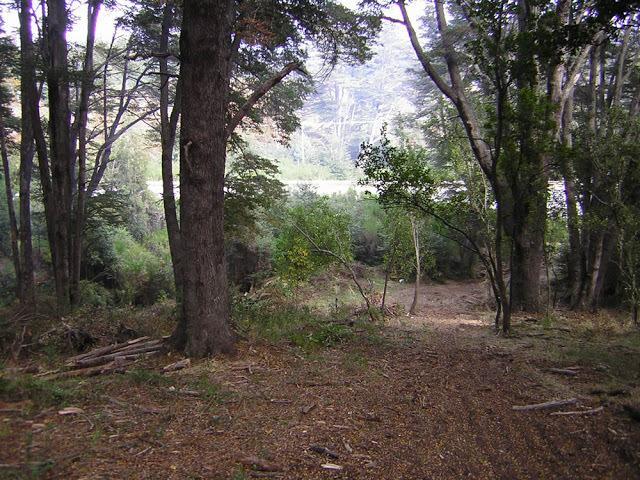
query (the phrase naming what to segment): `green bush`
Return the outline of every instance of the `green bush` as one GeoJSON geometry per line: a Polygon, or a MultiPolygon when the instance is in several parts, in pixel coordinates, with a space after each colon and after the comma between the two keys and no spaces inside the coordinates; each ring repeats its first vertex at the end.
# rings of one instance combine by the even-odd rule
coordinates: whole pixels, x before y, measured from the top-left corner
{"type": "Polygon", "coordinates": [[[87,280],[80,280],[80,299],[83,306],[98,307],[104,307],[109,305],[113,302],[113,297],[110,291],[101,284],[87,280]]]}
{"type": "Polygon", "coordinates": [[[0,377],[0,398],[6,401],[20,401],[28,399],[33,401],[36,408],[42,408],[52,406],[59,406],[63,405],[74,398],[77,394],[77,386],[73,386],[62,382],[47,380],[27,375],[14,378],[4,378],[0,377]]]}
{"type": "Polygon", "coordinates": [[[308,280],[311,275],[324,267],[338,262],[338,256],[346,261],[352,260],[351,245],[351,237],[349,229],[350,221],[350,216],[343,211],[332,207],[326,198],[319,198],[290,207],[282,220],[282,226],[275,240],[273,260],[276,272],[285,279],[294,283],[308,280]]]}
{"type": "Polygon", "coordinates": [[[307,306],[287,305],[280,305],[272,309],[267,301],[255,301],[241,297],[234,302],[233,316],[236,327],[241,334],[257,339],[273,343],[288,343],[307,351],[323,347],[331,347],[352,339],[354,334],[351,328],[345,324],[335,323],[314,313],[307,306]]]}
{"type": "Polygon", "coordinates": [[[141,305],[150,305],[163,298],[173,295],[174,291],[172,272],[168,249],[168,242],[164,243],[160,234],[151,236],[148,240],[148,245],[139,244],[125,229],[118,229],[114,231],[113,244],[116,260],[112,267],[113,275],[117,282],[119,299],[123,303],[141,305]]]}

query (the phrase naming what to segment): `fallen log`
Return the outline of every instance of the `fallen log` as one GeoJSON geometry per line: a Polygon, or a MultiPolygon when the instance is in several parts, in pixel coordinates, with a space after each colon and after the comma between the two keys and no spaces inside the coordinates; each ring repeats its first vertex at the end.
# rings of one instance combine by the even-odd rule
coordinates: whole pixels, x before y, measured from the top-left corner
{"type": "Polygon", "coordinates": [[[136,339],[125,342],[117,343],[97,348],[88,352],[72,357],[67,360],[67,363],[74,363],[80,360],[93,357],[102,355],[113,352],[121,348],[136,344],[149,339],[149,336],[141,337],[136,339]]]}
{"type": "Polygon", "coordinates": [[[131,352],[143,348],[155,345],[162,345],[164,341],[157,339],[155,340],[151,340],[143,342],[117,349],[112,353],[124,353],[131,352]]]}
{"type": "Polygon", "coordinates": [[[512,406],[512,409],[516,411],[525,411],[536,410],[549,409],[571,405],[577,403],[577,398],[570,398],[567,399],[551,401],[535,404],[520,406],[512,406]]]}
{"type": "Polygon", "coordinates": [[[130,356],[138,354],[158,351],[162,348],[161,344],[155,343],[148,346],[140,346],[139,348],[106,354],[98,357],[81,360],[76,362],[74,366],[81,367],[87,367],[99,365],[106,363],[118,357],[130,356]]]}
{"type": "Polygon", "coordinates": [[[185,358],[187,359],[180,360],[171,364],[167,365],[163,368],[163,372],[170,372],[175,371],[189,367],[191,365],[191,361],[189,358],[185,358]]]}

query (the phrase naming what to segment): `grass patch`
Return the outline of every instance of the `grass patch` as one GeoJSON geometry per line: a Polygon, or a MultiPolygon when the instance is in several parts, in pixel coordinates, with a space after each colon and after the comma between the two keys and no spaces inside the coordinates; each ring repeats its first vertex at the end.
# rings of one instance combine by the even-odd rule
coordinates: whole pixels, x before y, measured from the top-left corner
{"type": "Polygon", "coordinates": [[[28,375],[11,378],[0,378],[0,398],[6,401],[18,401],[31,400],[35,408],[44,408],[54,406],[62,406],[66,404],[77,397],[79,392],[77,383],[41,379],[28,375]]]}
{"type": "Polygon", "coordinates": [[[207,401],[211,404],[219,404],[230,397],[230,393],[221,389],[219,385],[212,381],[205,375],[201,375],[189,383],[189,388],[190,388],[199,392],[201,398],[207,401]]]}
{"type": "Polygon", "coordinates": [[[270,308],[263,302],[247,300],[242,300],[234,306],[234,318],[237,329],[244,335],[257,340],[266,341],[270,343],[288,343],[307,351],[311,351],[319,348],[330,347],[352,340],[355,336],[353,329],[345,324],[333,322],[323,316],[316,314],[309,308],[305,306],[280,305],[277,309],[270,308]]]}
{"type": "Polygon", "coordinates": [[[171,379],[158,372],[145,369],[134,369],[126,371],[125,378],[137,385],[162,386],[169,385],[173,383],[171,379]]]}
{"type": "Polygon", "coordinates": [[[597,333],[590,329],[587,329],[577,336],[563,339],[564,348],[556,348],[549,351],[550,356],[556,360],[568,364],[574,364],[587,366],[608,374],[611,380],[622,382],[626,384],[640,382],[640,332],[629,332],[625,335],[606,335],[597,333]]]}
{"type": "Polygon", "coordinates": [[[553,314],[554,313],[547,313],[542,317],[541,321],[541,325],[543,329],[547,330],[551,328],[556,322],[557,324],[557,320],[553,314]]]}
{"type": "Polygon", "coordinates": [[[345,356],[343,360],[343,365],[346,370],[352,371],[356,371],[363,370],[369,366],[369,359],[364,355],[359,352],[348,352],[345,356]]]}

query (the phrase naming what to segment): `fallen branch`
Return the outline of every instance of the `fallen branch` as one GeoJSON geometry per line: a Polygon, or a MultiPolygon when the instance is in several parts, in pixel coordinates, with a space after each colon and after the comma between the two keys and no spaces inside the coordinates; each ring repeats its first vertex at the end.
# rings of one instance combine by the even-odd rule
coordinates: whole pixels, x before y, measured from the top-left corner
{"type": "Polygon", "coordinates": [[[599,407],[587,410],[579,411],[573,411],[553,412],[549,415],[556,416],[579,415],[591,415],[603,411],[604,408],[605,407],[601,406],[599,407]]]}
{"type": "Polygon", "coordinates": [[[191,365],[191,361],[189,358],[185,358],[187,359],[180,360],[171,364],[167,365],[163,368],[163,372],[170,372],[180,370],[188,367],[191,365]]]}
{"type": "Polygon", "coordinates": [[[60,372],[43,378],[51,380],[52,379],[71,378],[85,376],[93,376],[108,373],[123,373],[132,362],[117,359],[107,364],[84,368],[60,372]]]}
{"type": "Polygon", "coordinates": [[[571,369],[553,368],[549,368],[548,371],[552,373],[569,376],[575,376],[579,373],[575,370],[571,369]]]}
{"type": "Polygon", "coordinates": [[[516,411],[521,411],[538,410],[555,408],[570,405],[577,403],[577,398],[569,398],[571,399],[566,399],[546,402],[542,403],[520,406],[512,406],[512,409],[516,411]]]}

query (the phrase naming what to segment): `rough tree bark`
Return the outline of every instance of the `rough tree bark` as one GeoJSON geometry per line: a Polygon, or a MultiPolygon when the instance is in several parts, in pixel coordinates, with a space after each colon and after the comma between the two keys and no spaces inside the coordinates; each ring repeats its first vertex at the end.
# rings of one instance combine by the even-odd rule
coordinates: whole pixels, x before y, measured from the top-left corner
{"type": "Polygon", "coordinates": [[[224,247],[224,179],[226,155],[226,124],[232,62],[232,20],[235,2],[228,0],[193,0],[184,3],[182,32],[180,38],[182,95],[180,149],[181,232],[183,255],[183,282],[182,319],[173,338],[174,344],[191,356],[200,357],[223,352],[231,352],[234,347],[234,336],[229,322],[230,310],[224,247]]]}
{"type": "Polygon", "coordinates": [[[68,69],[66,31],[68,20],[65,0],[47,0],[48,12],[46,23],[48,64],[47,69],[47,80],[49,100],[49,118],[51,165],[51,204],[53,222],[52,229],[51,248],[56,289],[57,308],[60,315],[66,313],[70,307],[69,259],[70,254],[72,174],[69,97],[69,73],[68,69]]]}
{"type": "Polygon", "coordinates": [[[23,304],[33,304],[35,297],[35,288],[31,220],[31,205],[30,200],[34,153],[34,124],[33,105],[37,98],[31,98],[33,94],[30,84],[36,80],[32,77],[35,66],[31,28],[31,0],[22,0],[20,6],[20,17],[21,67],[21,132],[20,155],[20,228],[19,232],[20,248],[19,291],[18,297],[23,304]]]}
{"type": "MultiPolygon", "coordinates": [[[[267,93],[290,73],[301,68],[297,62],[289,63],[257,87],[233,116],[228,119],[230,86],[234,59],[242,40],[240,33],[233,34],[234,1],[195,0],[184,3],[180,43],[180,67],[178,110],[175,105],[171,116],[180,114],[180,249],[181,273],[183,282],[181,316],[170,342],[191,356],[200,357],[217,353],[234,351],[234,336],[230,324],[230,312],[224,243],[224,182],[227,140],[246,115],[267,93]]],[[[166,196],[169,182],[163,185],[166,196]]]]}

